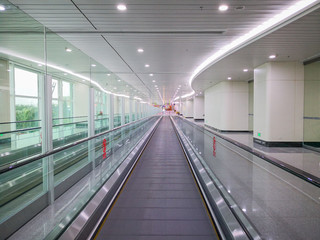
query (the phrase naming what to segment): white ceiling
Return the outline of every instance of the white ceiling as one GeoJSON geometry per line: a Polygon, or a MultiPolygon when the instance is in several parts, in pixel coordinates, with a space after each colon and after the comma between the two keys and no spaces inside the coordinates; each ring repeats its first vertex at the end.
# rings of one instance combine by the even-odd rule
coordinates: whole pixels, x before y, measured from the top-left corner
{"type": "MultiPolygon", "coordinates": [[[[171,100],[178,86],[182,86],[178,96],[193,91],[189,85],[189,78],[198,65],[223,46],[295,3],[298,0],[232,0],[226,1],[231,8],[226,12],[219,12],[218,7],[222,0],[130,0],[124,1],[127,5],[127,11],[121,13],[115,8],[119,1],[111,0],[54,0],[11,0],[11,2],[85,53],[99,63],[136,88],[148,98],[144,100],[161,102],[154,85],[158,84],[162,96],[166,102],[171,100]],[[139,46],[145,50],[142,54],[136,53],[139,46]],[[240,6],[244,6],[244,10],[235,10],[240,6]],[[150,64],[150,68],[145,68],[144,64],[150,64]],[[153,77],[149,77],[149,73],[154,73],[153,77]],[[156,79],[156,83],[151,82],[156,79]]],[[[217,81],[224,80],[225,75],[242,57],[237,56],[233,62],[231,54],[228,61],[220,61],[217,68],[206,70],[195,82],[195,89],[203,89],[217,81]],[[219,76],[213,78],[211,74],[219,76]]],[[[271,45],[273,33],[265,42],[256,43],[256,50],[259,56],[265,56],[274,45],[282,49],[283,44],[278,44],[278,40],[271,45]],[[262,50],[260,46],[268,46],[269,49],[262,50]]],[[[253,67],[261,61],[253,59],[254,53],[249,49],[241,53],[248,57],[246,65],[253,67]]],[[[305,31],[299,31],[308,35],[297,44],[293,43],[289,46],[295,47],[311,36],[310,32],[314,27],[306,28],[302,27],[305,31]]],[[[276,37],[284,38],[287,33],[291,36],[296,29],[290,29],[276,37]]],[[[302,57],[316,50],[313,46],[312,51],[300,51],[296,54],[305,53],[302,57]]],[[[248,80],[253,75],[249,72],[243,79],[248,80]]],[[[279,56],[286,55],[285,47],[279,56]]],[[[229,73],[237,75],[237,71],[229,73]]],[[[318,11],[314,18],[320,15],[318,11]]],[[[311,20],[313,24],[317,19],[311,20]]]]}
{"type": "Polygon", "coordinates": [[[309,58],[318,56],[320,53],[320,9],[319,9],[311,13],[274,32],[261,39],[254,42],[234,53],[226,57],[203,72],[193,81],[192,86],[197,92],[202,91],[207,88],[222,81],[228,81],[227,77],[231,77],[233,81],[244,81],[253,80],[253,72],[254,68],[269,61],[299,61],[303,62],[309,58]],[[271,60],[268,57],[273,54],[277,54],[277,59],[271,60]],[[248,69],[248,72],[243,72],[243,69],[248,69]]]}

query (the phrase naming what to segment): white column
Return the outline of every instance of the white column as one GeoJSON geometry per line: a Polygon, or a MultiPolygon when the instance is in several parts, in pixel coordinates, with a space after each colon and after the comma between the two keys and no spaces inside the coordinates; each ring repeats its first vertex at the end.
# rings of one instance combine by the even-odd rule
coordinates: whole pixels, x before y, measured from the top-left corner
{"type": "Polygon", "coordinates": [[[204,97],[202,96],[195,96],[193,102],[193,116],[195,120],[203,120],[204,118],[204,97]]]}
{"type": "Polygon", "coordinates": [[[248,131],[248,82],[243,82],[223,81],[209,88],[205,92],[205,124],[218,130],[223,131],[248,131]]]}
{"type": "Polygon", "coordinates": [[[193,118],[193,107],[194,105],[193,98],[191,99],[186,100],[186,106],[185,111],[186,109],[184,116],[188,118],[193,118]]]}
{"type": "Polygon", "coordinates": [[[298,144],[302,142],[303,138],[303,122],[304,68],[301,62],[269,62],[257,67],[254,71],[254,138],[256,142],[269,146],[275,146],[281,144],[298,144]]]}

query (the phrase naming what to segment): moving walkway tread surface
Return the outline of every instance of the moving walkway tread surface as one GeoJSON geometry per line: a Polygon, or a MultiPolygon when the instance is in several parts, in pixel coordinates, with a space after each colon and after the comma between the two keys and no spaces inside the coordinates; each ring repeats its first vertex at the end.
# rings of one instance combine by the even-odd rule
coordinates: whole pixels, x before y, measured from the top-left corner
{"type": "Polygon", "coordinates": [[[190,170],[186,159],[178,140],[169,117],[163,117],[158,128],[154,134],[129,178],[96,235],[94,239],[111,239],[116,240],[129,239],[133,240],[138,239],[151,239],[181,240],[196,239],[201,240],[214,239],[218,239],[215,229],[208,214],[190,170]]]}

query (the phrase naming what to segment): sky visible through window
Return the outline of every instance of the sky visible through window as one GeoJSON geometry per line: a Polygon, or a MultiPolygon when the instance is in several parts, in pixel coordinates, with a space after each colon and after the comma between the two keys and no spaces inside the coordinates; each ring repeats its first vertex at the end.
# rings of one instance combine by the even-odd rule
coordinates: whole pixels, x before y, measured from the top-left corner
{"type": "Polygon", "coordinates": [[[38,78],[37,74],[32,72],[28,71],[18,68],[14,68],[15,80],[15,94],[18,95],[24,96],[37,97],[38,95],[38,78]]]}

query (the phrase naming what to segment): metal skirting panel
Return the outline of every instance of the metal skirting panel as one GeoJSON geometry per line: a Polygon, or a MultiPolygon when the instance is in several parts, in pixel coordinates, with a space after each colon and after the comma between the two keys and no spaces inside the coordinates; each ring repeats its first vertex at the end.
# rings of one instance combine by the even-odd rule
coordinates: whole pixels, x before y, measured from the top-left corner
{"type": "Polygon", "coordinates": [[[28,205],[12,216],[4,222],[0,224],[0,239],[6,239],[18,229],[40,212],[46,207],[48,206],[48,193],[46,193],[36,199],[28,205]]]}

